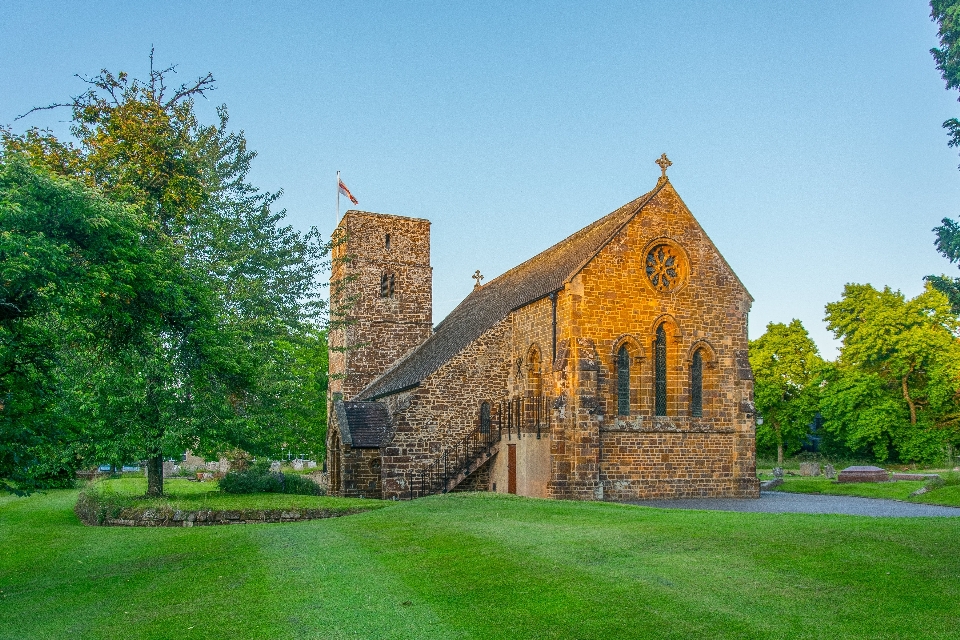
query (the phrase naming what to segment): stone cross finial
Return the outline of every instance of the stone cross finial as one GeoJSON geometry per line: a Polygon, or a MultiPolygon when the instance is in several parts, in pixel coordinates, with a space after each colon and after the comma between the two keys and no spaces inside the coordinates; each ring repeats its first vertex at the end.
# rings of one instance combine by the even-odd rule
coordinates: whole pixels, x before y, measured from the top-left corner
{"type": "Polygon", "coordinates": [[[479,270],[476,270],[474,275],[472,277],[476,282],[474,289],[478,289],[482,286],[481,282],[484,278],[484,277],[479,270]]]}
{"type": "Polygon", "coordinates": [[[666,178],[666,174],[667,168],[671,166],[672,163],[664,152],[659,159],[654,162],[661,167],[662,174],[661,178],[666,178]]]}

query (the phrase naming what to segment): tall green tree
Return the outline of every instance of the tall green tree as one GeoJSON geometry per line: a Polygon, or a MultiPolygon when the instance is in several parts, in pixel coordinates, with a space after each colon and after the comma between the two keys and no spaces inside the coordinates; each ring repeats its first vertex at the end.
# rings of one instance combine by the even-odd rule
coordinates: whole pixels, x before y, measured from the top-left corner
{"type": "Polygon", "coordinates": [[[827,327],[842,341],[840,357],[824,388],[822,407],[826,428],[846,439],[851,448],[869,447],[880,461],[895,457],[905,461],[929,461],[942,459],[944,448],[956,440],[960,391],[960,345],[956,337],[958,323],[947,298],[930,286],[920,295],[910,300],[887,287],[880,291],[869,285],[847,284],[841,300],[826,306],[827,327]]]}
{"type": "Polygon", "coordinates": [[[754,375],[754,399],[758,415],[763,418],[763,424],[757,427],[758,447],[776,447],[778,464],[783,465],[784,454],[799,450],[802,439],[808,434],[808,426],[815,416],[818,403],[816,382],[823,365],[816,346],[799,320],[793,319],[789,324],[769,323],[764,334],[750,343],[749,356],[754,375]]]}
{"type": "MultiPolygon", "coordinates": [[[[946,85],[947,90],[960,89],[960,0],[930,0],[931,17],[939,26],[940,47],[931,49],[931,53],[946,85]]],[[[941,225],[934,228],[936,249],[952,263],[956,263],[960,257],[960,224],[949,218],[942,218],[941,225]]],[[[954,313],[960,313],[960,279],[945,275],[937,276],[930,275],[926,278],[935,288],[947,296],[951,303],[954,313]]],[[[960,147],[960,119],[950,118],[942,124],[949,134],[948,146],[953,147],[960,147]]]]}
{"type": "Polygon", "coordinates": [[[47,168],[84,181],[116,201],[140,208],[179,253],[180,283],[176,301],[158,315],[142,318],[134,333],[75,362],[74,387],[100,442],[117,452],[136,452],[148,461],[148,493],[162,494],[162,458],[187,448],[209,452],[233,445],[253,451],[276,441],[263,432],[284,412],[274,395],[288,346],[318,332],[323,308],[320,277],[327,250],[315,228],[303,234],[282,223],[284,213],[272,209],[280,193],[262,193],[247,180],[254,153],[247,149],[243,132],[229,132],[226,107],[219,107],[217,125],[201,125],[195,114],[194,101],[214,88],[210,74],[172,90],[166,85],[175,69],[153,70],[151,54],[151,74],[143,81],[104,70],[88,81],[89,90],[67,103],[49,106],[70,108],[74,141],[60,141],[49,132],[33,129],[21,135],[3,131],[5,153],[18,153],[47,168]]]}
{"type": "Polygon", "coordinates": [[[53,445],[75,439],[75,425],[65,412],[61,373],[73,356],[98,344],[126,340],[143,318],[155,314],[172,303],[170,296],[180,285],[170,247],[153,223],[136,208],[110,202],[98,192],[74,180],[53,175],[50,171],[30,166],[21,156],[7,154],[0,159],[0,478],[12,479],[26,487],[56,475],[72,476],[71,454],[53,445]]]}

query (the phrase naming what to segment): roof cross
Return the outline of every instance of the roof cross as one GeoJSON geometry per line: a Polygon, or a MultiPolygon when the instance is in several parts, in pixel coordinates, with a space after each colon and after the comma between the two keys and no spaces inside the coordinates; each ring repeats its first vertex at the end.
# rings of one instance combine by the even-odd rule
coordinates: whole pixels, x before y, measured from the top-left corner
{"type": "Polygon", "coordinates": [[[484,277],[479,270],[476,270],[474,275],[470,277],[472,277],[476,282],[474,289],[477,289],[481,287],[481,282],[484,278],[484,277]]]}
{"type": "Polygon", "coordinates": [[[664,152],[659,159],[654,162],[661,167],[662,174],[661,178],[666,178],[666,174],[667,168],[671,166],[672,163],[664,152]]]}

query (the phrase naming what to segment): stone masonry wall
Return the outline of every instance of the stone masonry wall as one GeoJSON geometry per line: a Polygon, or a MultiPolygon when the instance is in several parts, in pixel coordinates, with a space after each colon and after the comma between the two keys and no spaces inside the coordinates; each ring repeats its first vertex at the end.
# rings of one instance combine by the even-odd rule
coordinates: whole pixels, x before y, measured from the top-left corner
{"type": "MultiPolygon", "coordinates": [[[[599,437],[601,430],[614,430],[640,418],[636,433],[616,435],[603,433],[596,470],[605,495],[649,495],[651,490],[636,488],[641,481],[673,496],[682,490],[690,495],[757,495],[753,444],[753,417],[745,408],[752,406],[752,380],[740,365],[747,351],[747,314],[752,300],[669,184],[601,251],[566,288],[571,339],[581,335],[595,345],[599,365],[596,374],[596,408],[588,411],[576,406],[576,425],[567,424],[567,439],[580,443],[580,458],[584,458],[584,445],[599,437]],[[665,436],[653,426],[654,398],[653,347],[657,325],[665,323],[667,338],[668,418],[673,418],[678,434],[665,436]],[[664,294],[656,291],[645,274],[647,252],[662,243],[680,250],[688,274],[679,287],[664,294]],[[690,362],[695,348],[704,354],[704,414],[693,432],[690,421],[690,362]],[[631,416],[617,416],[616,351],[625,343],[631,355],[631,416]],[[657,455],[673,460],[656,465],[649,462],[657,455]],[[629,491],[613,486],[628,480],[632,483],[629,491]],[[708,476],[692,470],[698,466],[709,470],[708,476]],[[689,444],[689,456],[681,452],[689,444]],[[635,472],[625,472],[636,464],[635,472]]],[[[573,468],[590,464],[568,453],[558,456],[557,464],[569,461],[573,468]]],[[[583,379],[576,381],[578,403],[591,402],[583,379]]],[[[582,365],[568,375],[584,377],[582,365]]]]}
{"type": "Polygon", "coordinates": [[[733,461],[740,436],[734,433],[700,432],[685,430],[674,432],[601,432],[602,453],[600,467],[604,490],[604,499],[620,501],[660,498],[723,497],[742,497],[750,495],[750,489],[737,476],[733,461]]]}
{"type": "Polygon", "coordinates": [[[383,399],[391,412],[394,430],[383,447],[383,497],[387,499],[406,496],[408,472],[419,469],[436,459],[443,452],[478,427],[481,402],[488,401],[493,405],[506,398],[505,392],[510,363],[503,355],[509,353],[509,331],[511,321],[509,317],[484,333],[475,341],[429,376],[414,390],[383,399]]]}
{"type": "Polygon", "coordinates": [[[334,247],[331,275],[331,317],[336,320],[345,309],[349,321],[345,327],[335,327],[330,333],[330,394],[341,393],[346,400],[352,398],[402,356],[428,338],[432,330],[432,269],[430,265],[430,223],[426,220],[348,210],[334,233],[342,242],[334,247]],[[381,279],[385,274],[393,277],[393,296],[381,297],[381,279]]]}
{"type": "Polygon", "coordinates": [[[339,495],[347,497],[382,498],[381,467],[381,455],[379,449],[363,448],[346,448],[343,452],[343,474],[342,479],[343,488],[339,495]]]}

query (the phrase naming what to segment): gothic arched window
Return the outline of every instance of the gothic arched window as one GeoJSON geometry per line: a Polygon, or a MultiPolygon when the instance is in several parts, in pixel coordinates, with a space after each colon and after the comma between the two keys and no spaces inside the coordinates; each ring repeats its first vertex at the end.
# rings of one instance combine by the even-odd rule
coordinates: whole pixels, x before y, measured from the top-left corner
{"type": "Polygon", "coordinates": [[[698,349],[693,356],[691,367],[691,415],[694,417],[703,417],[703,360],[702,351],[698,349]]]}
{"type": "Polygon", "coordinates": [[[656,329],[656,338],[654,344],[655,380],[655,415],[664,417],[667,413],[667,342],[665,329],[663,323],[656,329]]]}
{"type": "Polygon", "coordinates": [[[617,411],[618,415],[627,416],[630,414],[630,354],[625,344],[619,348],[617,359],[617,411]]]}
{"type": "Polygon", "coordinates": [[[486,434],[490,433],[491,425],[491,407],[489,402],[482,402],[480,410],[480,432],[486,434]]]}
{"type": "Polygon", "coordinates": [[[389,298],[394,296],[395,286],[395,275],[392,273],[384,273],[381,278],[380,297],[383,298],[389,298]]]}

